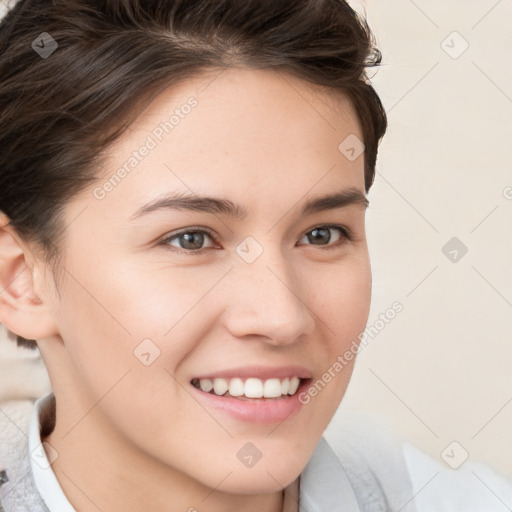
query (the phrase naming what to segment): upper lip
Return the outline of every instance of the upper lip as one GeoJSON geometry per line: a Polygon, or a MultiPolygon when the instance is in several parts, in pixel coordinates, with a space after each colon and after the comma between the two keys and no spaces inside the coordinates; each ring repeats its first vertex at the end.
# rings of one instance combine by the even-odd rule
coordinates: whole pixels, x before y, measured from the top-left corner
{"type": "Polygon", "coordinates": [[[312,378],[312,372],[305,367],[293,365],[289,365],[287,366],[272,367],[266,366],[248,366],[233,368],[211,372],[196,376],[195,379],[211,379],[220,378],[229,379],[238,377],[241,378],[258,378],[262,380],[274,378],[284,379],[285,378],[298,377],[304,379],[312,378]]]}

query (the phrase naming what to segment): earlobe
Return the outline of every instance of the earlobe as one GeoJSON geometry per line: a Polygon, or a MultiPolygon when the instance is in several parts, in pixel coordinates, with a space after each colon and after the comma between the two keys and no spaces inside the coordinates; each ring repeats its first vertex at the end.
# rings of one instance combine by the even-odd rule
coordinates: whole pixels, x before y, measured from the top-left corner
{"type": "Polygon", "coordinates": [[[24,338],[34,340],[46,338],[57,332],[50,304],[43,299],[36,291],[36,284],[44,287],[44,281],[40,275],[36,260],[28,247],[19,238],[12,227],[8,226],[8,218],[0,211],[0,322],[12,332],[24,338]]]}

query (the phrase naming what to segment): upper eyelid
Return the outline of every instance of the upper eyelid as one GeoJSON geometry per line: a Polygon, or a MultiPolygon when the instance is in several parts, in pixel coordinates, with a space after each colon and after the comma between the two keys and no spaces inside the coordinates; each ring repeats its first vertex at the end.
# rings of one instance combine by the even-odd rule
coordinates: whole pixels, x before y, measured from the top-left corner
{"type": "Polygon", "coordinates": [[[208,234],[213,239],[218,239],[214,231],[208,228],[191,226],[186,228],[180,229],[176,232],[172,232],[162,237],[162,240],[170,239],[181,235],[186,233],[195,232],[204,232],[208,234]]]}

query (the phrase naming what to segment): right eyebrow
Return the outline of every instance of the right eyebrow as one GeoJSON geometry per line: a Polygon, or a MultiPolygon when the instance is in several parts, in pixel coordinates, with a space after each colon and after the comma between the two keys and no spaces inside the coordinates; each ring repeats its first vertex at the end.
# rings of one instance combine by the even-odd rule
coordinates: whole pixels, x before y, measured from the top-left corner
{"type": "MultiPolygon", "coordinates": [[[[210,214],[227,216],[239,219],[244,219],[250,214],[244,207],[224,198],[210,197],[185,194],[176,192],[165,194],[142,206],[128,220],[134,220],[155,211],[162,210],[180,210],[197,211],[210,214]]],[[[369,202],[365,195],[357,188],[349,188],[336,193],[314,197],[308,200],[299,212],[303,216],[325,211],[346,207],[350,205],[355,205],[365,209],[369,206],[369,202]]]]}

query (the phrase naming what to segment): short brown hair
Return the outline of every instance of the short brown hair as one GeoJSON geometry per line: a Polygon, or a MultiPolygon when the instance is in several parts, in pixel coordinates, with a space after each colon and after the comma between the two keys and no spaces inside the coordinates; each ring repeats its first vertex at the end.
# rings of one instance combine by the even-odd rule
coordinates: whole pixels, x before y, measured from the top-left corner
{"type": "Polygon", "coordinates": [[[215,68],[277,68],[314,84],[328,87],[349,97],[358,116],[364,138],[365,191],[369,191],[374,179],[378,145],[387,128],[386,113],[366,74],[366,68],[380,64],[381,56],[367,23],[343,0],[165,0],[154,2],[139,0],[19,0],[0,25],[0,208],[23,239],[34,243],[54,270],[54,280],[61,269],[61,244],[66,230],[62,220],[63,207],[85,188],[98,179],[101,157],[157,93],[167,87],[215,68]],[[54,53],[43,59],[32,47],[33,40],[45,31],[59,44],[54,53]]]}

